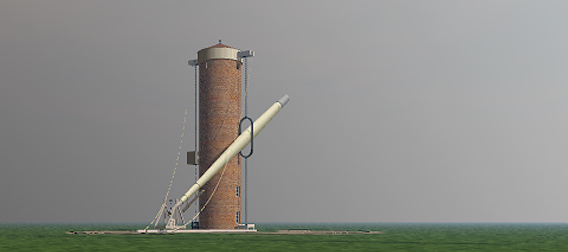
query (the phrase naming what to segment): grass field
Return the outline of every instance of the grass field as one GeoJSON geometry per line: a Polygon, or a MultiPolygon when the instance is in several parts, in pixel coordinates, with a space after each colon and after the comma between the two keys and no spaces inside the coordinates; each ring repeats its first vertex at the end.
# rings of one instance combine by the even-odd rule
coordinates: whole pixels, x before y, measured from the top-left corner
{"type": "Polygon", "coordinates": [[[363,224],[357,223],[307,224],[257,223],[258,231],[274,231],[280,229],[343,230],[372,230],[383,231],[385,234],[345,235],[266,235],[244,234],[180,234],[158,235],[66,235],[65,231],[76,230],[130,230],[144,228],[144,224],[44,224],[40,225],[22,224],[0,224],[0,251],[173,251],[568,251],[568,224],[563,223],[555,224],[403,224],[385,223],[363,224]]]}

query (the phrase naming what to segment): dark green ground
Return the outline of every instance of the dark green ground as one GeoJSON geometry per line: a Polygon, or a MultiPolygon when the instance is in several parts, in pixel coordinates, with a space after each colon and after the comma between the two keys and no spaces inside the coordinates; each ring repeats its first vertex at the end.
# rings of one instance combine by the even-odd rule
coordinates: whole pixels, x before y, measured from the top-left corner
{"type": "Polygon", "coordinates": [[[113,224],[109,225],[97,224],[72,224],[24,225],[0,224],[0,251],[164,251],[568,251],[568,224],[394,224],[388,223],[366,224],[285,224],[261,223],[256,226],[261,231],[273,231],[278,229],[347,230],[381,230],[385,234],[371,235],[279,235],[223,234],[181,234],[159,235],[67,235],[64,231],[77,230],[129,230],[142,228],[146,225],[124,224],[113,224]]]}

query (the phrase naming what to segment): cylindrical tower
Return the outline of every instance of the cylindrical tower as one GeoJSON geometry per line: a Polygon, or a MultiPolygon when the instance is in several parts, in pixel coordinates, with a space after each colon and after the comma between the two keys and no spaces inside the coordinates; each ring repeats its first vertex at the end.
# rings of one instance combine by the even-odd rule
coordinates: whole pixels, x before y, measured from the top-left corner
{"type": "MultiPolygon", "coordinates": [[[[238,55],[239,50],[222,44],[218,44],[198,51],[199,77],[199,171],[200,177],[238,135],[238,129],[241,116],[241,61],[238,55]]],[[[241,169],[240,158],[237,154],[227,165],[224,172],[222,171],[217,174],[207,183],[203,186],[204,192],[199,199],[200,210],[212,194],[212,198],[199,217],[199,225],[201,229],[235,229],[241,221],[241,199],[240,195],[241,177],[241,169]],[[223,173],[223,177],[215,192],[216,186],[223,173]]]]}

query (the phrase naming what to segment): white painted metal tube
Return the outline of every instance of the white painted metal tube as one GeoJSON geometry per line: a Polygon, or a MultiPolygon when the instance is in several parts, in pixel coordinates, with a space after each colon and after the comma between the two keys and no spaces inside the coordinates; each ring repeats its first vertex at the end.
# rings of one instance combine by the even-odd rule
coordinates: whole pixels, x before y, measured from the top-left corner
{"type": "MultiPolygon", "coordinates": [[[[251,128],[250,126],[245,130],[243,131],[221,155],[208,169],[198,180],[181,198],[175,206],[178,207],[185,202],[216,174],[222,169],[223,169],[228,162],[251,142],[251,128]]],[[[259,133],[271,120],[290,99],[288,95],[285,95],[276,102],[253,123],[254,128],[253,137],[256,137],[259,133]]]]}

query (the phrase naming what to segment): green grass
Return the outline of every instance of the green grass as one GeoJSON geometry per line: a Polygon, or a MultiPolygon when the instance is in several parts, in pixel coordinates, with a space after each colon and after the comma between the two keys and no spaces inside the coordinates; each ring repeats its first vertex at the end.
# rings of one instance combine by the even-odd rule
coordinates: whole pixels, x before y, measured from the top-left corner
{"type": "Polygon", "coordinates": [[[146,225],[124,224],[46,224],[42,225],[20,224],[0,224],[0,251],[172,251],[341,251],[568,251],[568,224],[396,224],[388,223],[366,224],[309,224],[295,223],[291,224],[261,223],[256,226],[261,231],[274,231],[280,229],[343,230],[381,230],[385,234],[371,235],[275,235],[235,234],[180,234],[158,235],[67,235],[64,231],[77,230],[130,230],[142,228],[146,225]]]}

